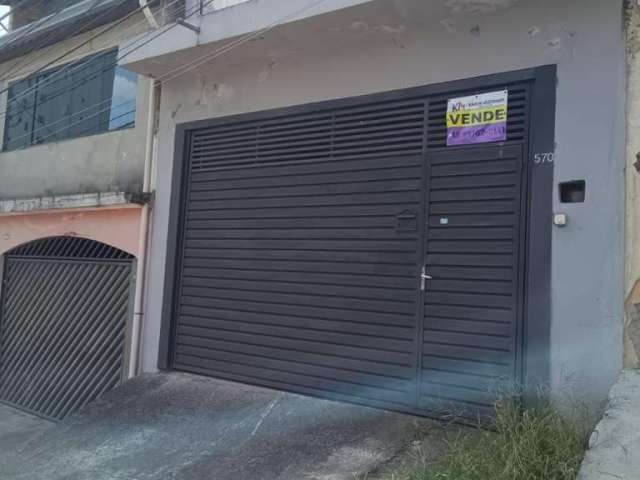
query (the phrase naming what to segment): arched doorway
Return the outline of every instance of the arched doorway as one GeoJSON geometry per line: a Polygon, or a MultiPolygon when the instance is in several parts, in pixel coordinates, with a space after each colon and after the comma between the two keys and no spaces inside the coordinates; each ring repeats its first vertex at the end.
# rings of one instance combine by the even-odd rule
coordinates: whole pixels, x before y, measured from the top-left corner
{"type": "Polygon", "coordinates": [[[123,380],[125,368],[125,340],[131,312],[133,256],[121,250],[93,240],[73,237],[52,237],[34,241],[17,247],[5,254],[4,261],[0,318],[0,401],[50,419],[62,419],[114,387],[123,380]]]}

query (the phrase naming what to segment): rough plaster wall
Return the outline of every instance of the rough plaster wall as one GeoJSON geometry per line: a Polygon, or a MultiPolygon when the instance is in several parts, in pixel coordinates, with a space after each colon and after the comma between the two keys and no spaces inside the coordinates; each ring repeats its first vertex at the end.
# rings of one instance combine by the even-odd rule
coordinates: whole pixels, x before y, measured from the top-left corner
{"type": "Polygon", "coordinates": [[[640,162],[640,7],[634,2],[629,3],[626,19],[627,23],[627,171],[626,247],[625,258],[626,273],[625,278],[625,367],[640,367],[640,222],[638,218],[640,211],[639,205],[640,181],[640,174],[633,165],[636,161],[640,162]]]}
{"type": "MultiPolygon", "coordinates": [[[[135,128],[35,146],[27,149],[0,153],[0,199],[116,191],[141,192],[144,163],[145,141],[149,83],[143,76],[139,81],[135,128]]],[[[81,44],[96,32],[92,31],[23,57],[0,64],[0,72],[8,71],[17,65],[22,65],[6,80],[0,81],[0,89],[4,90],[9,82],[24,77],[53,60],[74,46],[81,44]]],[[[133,17],[122,25],[92,41],[58,63],[63,64],[96,52],[117,46],[122,39],[144,32],[148,27],[142,14],[133,17]]],[[[4,137],[4,115],[7,100],[5,92],[0,98],[0,140],[4,137]]]]}
{"type": "Polygon", "coordinates": [[[453,2],[433,0],[430,7],[408,7],[410,1],[394,1],[397,17],[384,22],[364,16],[346,25],[328,22],[281,29],[264,37],[281,45],[276,49],[254,42],[163,88],[158,167],[158,190],[151,255],[150,296],[145,334],[144,369],[152,372],[156,367],[159,332],[175,124],[193,120],[427,84],[553,63],[558,63],[557,158],[555,169],[556,181],[587,179],[587,200],[585,204],[560,205],[554,197],[556,209],[569,215],[569,226],[553,231],[553,256],[552,387],[556,392],[568,387],[586,393],[586,400],[603,400],[622,366],[623,217],[624,193],[624,46],[622,30],[622,1],[578,0],[522,0],[518,2],[453,2]],[[475,4],[492,7],[487,10],[469,12],[461,8],[475,4]]]}

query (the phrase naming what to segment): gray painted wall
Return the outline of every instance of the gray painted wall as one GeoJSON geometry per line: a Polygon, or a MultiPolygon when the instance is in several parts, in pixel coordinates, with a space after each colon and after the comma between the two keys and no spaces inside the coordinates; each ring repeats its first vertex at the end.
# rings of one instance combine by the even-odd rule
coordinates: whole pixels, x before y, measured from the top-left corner
{"type": "Polygon", "coordinates": [[[569,214],[569,226],[553,230],[552,383],[553,390],[576,389],[585,400],[602,400],[622,366],[624,161],[624,53],[622,0],[542,0],[498,1],[484,12],[467,12],[470,2],[445,0],[401,0],[373,2],[282,27],[265,35],[262,40],[245,45],[195,71],[163,86],[158,155],[157,201],[153,221],[149,290],[144,331],[143,367],[146,372],[156,368],[162,297],[175,124],[187,121],[421,85],[553,63],[558,63],[557,152],[555,180],[587,179],[587,199],[584,204],[560,205],[555,197],[556,211],[569,214]]]}

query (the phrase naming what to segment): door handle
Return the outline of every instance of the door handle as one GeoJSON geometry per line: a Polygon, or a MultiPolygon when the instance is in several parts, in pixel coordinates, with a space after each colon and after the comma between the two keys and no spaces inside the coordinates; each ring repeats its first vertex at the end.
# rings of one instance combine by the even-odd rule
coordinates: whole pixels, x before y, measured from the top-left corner
{"type": "Polygon", "coordinates": [[[433,277],[427,274],[426,271],[426,267],[423,266],[422,269],[420,277],[421,279],[421,283],[420,283],[422,292],[423,291],[425,291],[426,281],[427,280],[431,280],[434,278],[433,277]]]}

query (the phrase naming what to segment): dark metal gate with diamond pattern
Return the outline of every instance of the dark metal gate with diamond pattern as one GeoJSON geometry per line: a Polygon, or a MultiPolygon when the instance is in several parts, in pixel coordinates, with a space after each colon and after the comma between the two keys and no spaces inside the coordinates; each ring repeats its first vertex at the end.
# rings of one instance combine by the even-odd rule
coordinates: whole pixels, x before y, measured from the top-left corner
{"type": "Polygon", "coordinates": [[[79,238],[55,237],[36,241],[17,248],[5,255],[0,322],[0,401],[50,419],[61,419],[95,399],[122,381],[124,372],[125,331],[130,312],[130,298],[133,257],[125,252],[98,242],[79,238]]]}
{"type": "Polygon", "coordinates": [[[175,247],[169,247],[169,283],[174,295],[164,312],[169,368],[293,391],[419,413],[455,410],[490,416],[496,387],[521,380],[525,221],[526,152],[529,128],[530,82],[516,83],[430,94],[415,90],[212,120],[184,127],[184,148],[173,190],[181,199],[174,212],[175,247]],[[508,140],[502,143],[454,148],[446,147],[446,98],[485,92],[508,88],[508,140]],[[434,278],[421,289],[422,268],[434,278]]]}

